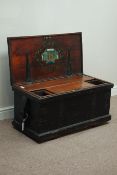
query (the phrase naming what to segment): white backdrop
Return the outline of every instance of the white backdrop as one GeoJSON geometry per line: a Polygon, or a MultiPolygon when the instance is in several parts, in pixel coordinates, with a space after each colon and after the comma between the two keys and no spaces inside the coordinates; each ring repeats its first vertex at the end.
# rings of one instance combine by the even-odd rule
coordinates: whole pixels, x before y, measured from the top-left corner
{"type": "Polygon", "coordinates": [[[4,0],[0,0],[0,109],[14,105],[13,104],[13,94],[10,86],[9,71],[8,55],[7,46],[7,42],[6,38],[10,36],[18,36],[48,34],[62,33],[77,32],[83,32],[83,45],[84,67],[84,73],[98,77],[114,83],[117,85],[117,22],[117,9],[116,11],[117,4],[117,0],[65,0],[4,0]]]}

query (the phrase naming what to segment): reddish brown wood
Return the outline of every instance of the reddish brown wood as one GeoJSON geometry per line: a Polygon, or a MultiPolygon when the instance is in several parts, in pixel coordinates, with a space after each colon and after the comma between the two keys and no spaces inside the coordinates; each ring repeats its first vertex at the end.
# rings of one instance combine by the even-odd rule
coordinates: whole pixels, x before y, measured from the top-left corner
{"type": "MultiPolygon", "coordinates": [[[[82,73],[82,43],[82,38],[81,33],[75,33],[73,34],[49,35],[56,44],[58,46],[54,46],[55,48],[64,50],[63,52],[65,57],[58,60],[57,59],[54,65],[48,65],[44,63],[40,66],[34,58],[34,56],[37,50],[41,48],[43,49],[44,38],[49,36],[23,37],[8,38],[9,52],[10,61],[11,77],[11,83],[22,82],[26,81],[26,54],[28,51],[30,60],[31,68],[31,79],[33,80],[37,80],[51,78],[65,75],[67,70],[67,49],[71,49],[70,55],[71,59],[72,72],[73,74],[78,73],[82,73]]],[[[51,45],[50,48],[52,47],[51,45]]]]}
{"type": "Polygon", "coordinates": [[[19,84],[19,83],[15,85],[18,87],[19,87],[25,91],[30,91],[28,92],[32,91],[44,89],[49,91],[53,93],[61,93],[69,91],[77,90],[82,88],[82,89],[90,87],[94,87],[96,85],[88,83],[85,81],[93,79],[92,77],[83,75],[82,76],[76,75],[74,75],[69,77],[64,77],[52,80],[48,80],[43,82],[39,82],[31,84],[21,84],[23,83],[19,84]]]}

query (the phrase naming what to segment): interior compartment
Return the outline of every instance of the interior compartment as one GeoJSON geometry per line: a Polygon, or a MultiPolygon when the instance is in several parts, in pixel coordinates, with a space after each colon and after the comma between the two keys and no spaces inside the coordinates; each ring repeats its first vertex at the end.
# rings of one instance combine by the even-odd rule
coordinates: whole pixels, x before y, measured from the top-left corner
{"type": "Polygon", "coordinates": [[[46,96],[52,94],[53,94],[53,93],[45,89],[39,89],[41,90],[30,91],[37,95],[42,96],[46,96]]]}
{"type": "Polygon", "coordinates": [[[88,80],[84,81],[95,85],[97,85],[104,84],[105,82],[101,80],[95,79],[90,79],[92,80],[88,80]]]}

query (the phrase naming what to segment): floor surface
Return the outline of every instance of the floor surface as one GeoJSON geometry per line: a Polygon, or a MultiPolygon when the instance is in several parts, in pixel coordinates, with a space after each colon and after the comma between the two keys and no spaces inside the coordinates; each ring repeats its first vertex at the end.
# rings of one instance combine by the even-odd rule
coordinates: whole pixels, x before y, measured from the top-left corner
{"type": "Polygon", "coordinates": [[[0,121],[0,175],[88,175],[117,175],[117,96],[113,96],[111,100],[111,108],[112,120],[108,124],[93,128],[80,132],[57,139],[43,143],[44,144],[38,144],[29,138],[19,132],[13,128],[11,124],[11,120],[0,121]]]}

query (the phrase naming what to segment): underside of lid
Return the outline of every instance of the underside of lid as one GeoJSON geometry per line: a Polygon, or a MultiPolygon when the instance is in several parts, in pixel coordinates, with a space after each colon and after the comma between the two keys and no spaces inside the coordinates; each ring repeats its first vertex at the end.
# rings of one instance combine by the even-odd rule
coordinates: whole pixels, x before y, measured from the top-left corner
{"type": "Polygon", "coordinates": [[[68,34],[46,35],[38,36],[16,37],[11,37],[7,38],[8,43],[10,68],[11,84],[13,84],[19,82],[25,82],[38,81],[47,79],[54,78],[61,76],[69,76],[73,74],[82,74],[83,72],[83,66],[82,45],[82,34],[80,33],[72,33],[68,34]]]}

